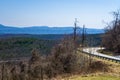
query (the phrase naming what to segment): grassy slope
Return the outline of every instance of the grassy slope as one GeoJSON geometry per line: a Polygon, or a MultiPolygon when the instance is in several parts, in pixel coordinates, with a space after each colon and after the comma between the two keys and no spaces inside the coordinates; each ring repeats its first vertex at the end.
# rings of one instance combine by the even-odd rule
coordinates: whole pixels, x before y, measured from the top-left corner
{"type": "Polygon", "coordinates": [[[120,78],[119,77],[111,76],[90,76],[86,77],[76,76],[68,79],[71,80],[120,80],[120,78]]]}

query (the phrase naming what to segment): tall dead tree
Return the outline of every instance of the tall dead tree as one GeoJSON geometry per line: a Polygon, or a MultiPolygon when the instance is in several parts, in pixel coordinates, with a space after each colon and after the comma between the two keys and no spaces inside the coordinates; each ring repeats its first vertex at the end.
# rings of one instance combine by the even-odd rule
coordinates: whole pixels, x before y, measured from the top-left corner
{"type": "Polygon", "coordinates": [[[77,24],[78,22],[76,17],[75,19],[74,26],[73,30],[74,30],[73,36],[74,48],[76,54],[77,42],[77,31],[78,27],[77,24]]]}
{"type": "Polygon", "coordinates": [[[78,23],[77,18],[75,18],[74,26],[73,30],[74,28],[74,42],[76,42],[77,32],[77,21],[78,23]]]}
{"type": "Polygon", "coordinates": [[[85,36],[86,32],[85,29],[85,25],[83,25],[82,34],[82,47],[86,46],[85,45],[85,36]]]}

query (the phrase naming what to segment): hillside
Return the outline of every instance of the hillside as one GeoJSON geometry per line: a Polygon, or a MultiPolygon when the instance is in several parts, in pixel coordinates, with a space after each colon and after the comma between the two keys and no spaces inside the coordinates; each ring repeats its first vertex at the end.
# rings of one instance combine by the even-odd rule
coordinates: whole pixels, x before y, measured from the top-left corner
{"type": "MultiPolygon", "coordinates": [[[[0,37],[0,58],[3,59],[9,58],[20,57],[25,57],[30,56],[30,51],[31,53],[32,49],[36,48],[39,49],[42,54],[49,54],[51,50],[51,49],[56,43],[60,43],[58,42],[66,35],[54,34],[50,34],[38,35],[22,34],[1,34],[0,37]]],[[[90,46],[99,46],[101,42],[101,35],[103,34],[88,34],[90,35],[86,35],[86,41],[89,47],[90,46]],[[90,40],[91,38],[92,42],[90,40]]]]}
{"type": "Polygon", "coordinates": [[[38,49],[43,55],[48,54],[50,53],[51,49],[57,42],[58,41],[52,40],[46,40],[34,38],[20,37],[10,37],[8,38],[0,38],[0,59],[8,59],[13,58],[24,57],[28,57],[32,54],[30,54],[33,49],[38,49]]]}

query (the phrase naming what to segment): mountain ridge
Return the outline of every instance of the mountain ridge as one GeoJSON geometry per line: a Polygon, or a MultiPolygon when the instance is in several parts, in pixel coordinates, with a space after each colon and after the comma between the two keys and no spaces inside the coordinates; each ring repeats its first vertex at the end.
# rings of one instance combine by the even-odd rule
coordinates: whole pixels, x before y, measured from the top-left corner
{"type": "MultiPolygon", "coordinates": [[[[42,26],[34,26],[19,28],[19,27],[5,26],[1,24],[0,25],[0,34],[72,34],[73,32],[73,28],[75,28],[71,26],[63,27],[56,27],[42,26]]],[[[86,28],[86,33],[89,34],[95,34],[104,33],[104,30],[102,29],[86,28]]],[[[81,27],[78,32],[81,32],[82,31],[81,27]]]]}

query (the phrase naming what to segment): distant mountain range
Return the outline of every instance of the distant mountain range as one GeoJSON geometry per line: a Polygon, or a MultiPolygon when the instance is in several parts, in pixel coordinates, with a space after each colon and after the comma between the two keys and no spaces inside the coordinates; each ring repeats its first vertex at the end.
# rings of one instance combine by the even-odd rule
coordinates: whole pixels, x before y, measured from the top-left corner
{"type": "MultiPolygon", "coordinates": [[[[72,34],[73,32],[73,27],[55,27],[41,26],[37,26],[27,27],[21,28],[9,26],[5,26],[1,24],[0,25],[0,34],[72,34]]],[[[86,33],[89,34],[95,34],[104,33],[104,30],[102,29],[96,29],[86,28],[86,33]]],[[[78,32],[82,32],[82,29],[79,29],[78,32]]]]}

